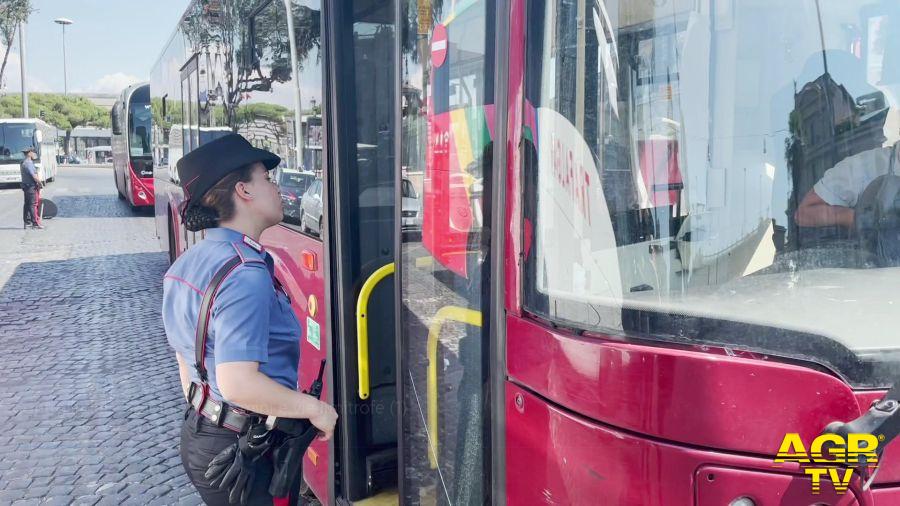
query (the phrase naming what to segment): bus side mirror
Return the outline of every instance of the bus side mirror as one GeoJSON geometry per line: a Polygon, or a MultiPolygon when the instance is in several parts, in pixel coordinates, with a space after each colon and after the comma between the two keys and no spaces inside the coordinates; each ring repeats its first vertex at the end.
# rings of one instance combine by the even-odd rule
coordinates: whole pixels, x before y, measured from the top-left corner
{"type": "Polygon", "coordinates": [[[121,135],[122,133],[121,128],[119,124],[119,116],[117,108],[117,105],[114,105],[110,112],[111,125],[112,135],[121,135]]]}
{"type": "Polygon", "coordinates": [[[38,144],[42,143],[43,139],[42,131],[40,130],[35,130],[34,137],[35,140],[37,144],[38,144]]]}

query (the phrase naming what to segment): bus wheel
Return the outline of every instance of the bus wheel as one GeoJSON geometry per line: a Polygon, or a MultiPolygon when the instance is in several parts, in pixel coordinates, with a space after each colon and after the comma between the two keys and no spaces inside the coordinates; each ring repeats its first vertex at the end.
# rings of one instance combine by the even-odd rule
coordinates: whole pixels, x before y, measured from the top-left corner
{"type": "Polygon", "coordinates": [[[126,198],[125,196],[119,187],[117,177],[114,171],[114,181],[117,193],[118,199],[121,200],[125,200],[126,198]]]}

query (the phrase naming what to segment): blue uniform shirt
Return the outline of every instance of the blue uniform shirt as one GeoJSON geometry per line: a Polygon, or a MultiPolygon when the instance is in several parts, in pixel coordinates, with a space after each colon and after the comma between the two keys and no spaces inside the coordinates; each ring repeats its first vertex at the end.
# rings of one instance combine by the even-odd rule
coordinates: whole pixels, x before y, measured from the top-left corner
{"type": "Polygon", "coordinates": [[[164,281],[162,315],[168,342],[188,364],[192,381],[200,382],[195,366],[195,335],[202,296],[213,276],[230,259],[238,255],[244,260],[221,284],[213,304],[206,346],[205,364],[213,398],[223,399],[216,381],[215,365],[219,363],[245,361],[259,362],[259,371],[286,387],[296,389],[298,380],[299,346],[302,331],[286,295],[274,282],[274,266],[271,256],[257,244],[240,233],[225,227],[207,230],[205,239],[189,249],[167,271],[164,281]]]}
{"type": "Polygon", "coordinates": [[[21,183],[27,185],[37,185],[37,173],[36,168],[32,160],[26,157],[20,165],[21,183]]]}

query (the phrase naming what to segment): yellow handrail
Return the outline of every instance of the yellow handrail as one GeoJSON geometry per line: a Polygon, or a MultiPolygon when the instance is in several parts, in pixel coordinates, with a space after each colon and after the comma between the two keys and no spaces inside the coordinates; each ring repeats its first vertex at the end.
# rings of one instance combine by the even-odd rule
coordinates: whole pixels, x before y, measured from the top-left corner
{"type": "Polygon", "coordinates": [[[428,430],[434,445],[428,455],[432,470],[437,468],[438,443],[438,396],[437,373],[437,347],[442,327],[445,321],[450,320],[478,327],[482,327],[482,315],[480,311],[457,306],[444,306],[435,314],[429,327],[427,342],[428,369],[427,374],[427,398],[428,430]]]}
{"type": "Polygon", "coordinates": [[[395,263],[389,263],[376,270],[365,282],[362,287],[358,298],[356,311],[357,329],[357,351],[358,373],[358,394],[361,399],[366,399],[370,396],[369,377],[368,331],[367,318],[367,312],[369,299],[376,285],[386,277],[395,272],[395,263]]]}

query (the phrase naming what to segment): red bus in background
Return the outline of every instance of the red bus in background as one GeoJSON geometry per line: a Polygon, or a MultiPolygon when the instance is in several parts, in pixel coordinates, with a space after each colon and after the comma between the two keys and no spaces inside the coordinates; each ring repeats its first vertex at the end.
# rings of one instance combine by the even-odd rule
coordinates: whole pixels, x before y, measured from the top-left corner
{"type": "Polygon", "coordinates": [[[150,75],[157,232],[173,259],[203,237],[180,224],[176,159],[222,132],[235,131],[281,156],[285,200],[301,204],[261,238],[303,328],[299,387],[310,384],[323,357],[329,362],[323,395],[341,415],[333,442],[313,442],[302,466],[305,500],[325,504],[584,504],[638,505],[900,504],[900,463],[889,445],[870,487],[856,470],[842,495],[827,478],[814,493],[810,476],[797,462],[774,462],[786,433],[798,434],[807,447],[831,423],[856,419],[900,376],[896,287],[900,269],[859,240],[863,232],[832,224],[810,227],[794,219],[806,196],[838,184],[841,196],[863,192],[869,178],[888,173],[889,148],[900,138],[900,59],[900,10],[891,2],[778,2],[504,0],[346,2],[342,0],[192,1],[150,75]],[[290,178],[317,176],[304,192],[290,178]]]}
{"type": "Polygon", "coordinates": [[[132,208],[154,206],[153,165],[151,146],[151,136],[152,116],[148,82],[130,86],[123,91],[111,110],[111,124],[112,130],[111,143],[115,185],[119,198],[126,200],[132,208]]]}
{"type": "Polygon", "coordinates": [[[477,86],[475,80],[482,69],[484,57],[483,53],[458,50],[461,40],[467,36],[463,28],[484,15],[482,5],[477,2],[462,2],[443,23],[435,25],[430,48],[431,73],[427,101],[428,138],[425,163],[422,244],[438,261],[460,276],[467,277],[470,252],[477,255],[477,248],[473,249],[470,241],[479,231],[483,224],[483,216],[481,208],[484,170],[480,164],[491,159],[484,156],[484,150],[492,143],[494,121],[493,86],[477,86]]]}

